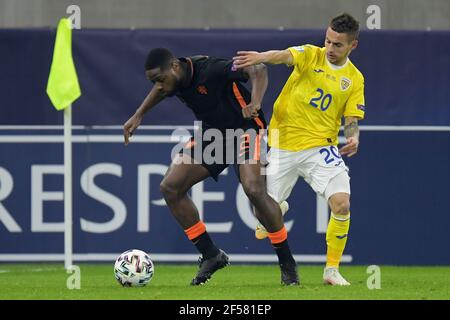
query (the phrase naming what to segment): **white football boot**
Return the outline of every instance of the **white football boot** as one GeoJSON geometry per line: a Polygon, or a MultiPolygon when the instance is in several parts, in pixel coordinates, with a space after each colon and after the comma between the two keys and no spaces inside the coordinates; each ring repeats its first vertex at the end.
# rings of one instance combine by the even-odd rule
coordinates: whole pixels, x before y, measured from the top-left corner
{"type": "Polygon", "coordinates": [[[351,284],[348,281],[344,279],[337,268],[329,267],[324,269],[323,278],[324,283],[327,284],[335,286],[347,286],[351,284]]]}
{"type": "MultiPolygon", "coordinates": [[[[262,224],[258,222],[258,223],[255,230],[255,237],[259,240],[265,239],[268,236],[268,232],[262,224]]],[[[287,201],[282,201],[280,204],[280,207],[283,217],[289,209],[289,205],[287,201]]]]}

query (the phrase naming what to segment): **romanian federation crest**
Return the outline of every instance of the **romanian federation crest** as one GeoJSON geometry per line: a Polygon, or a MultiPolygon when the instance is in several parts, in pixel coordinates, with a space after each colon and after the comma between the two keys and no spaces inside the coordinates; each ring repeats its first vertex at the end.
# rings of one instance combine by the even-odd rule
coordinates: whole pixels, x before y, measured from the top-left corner
{"type": "Polygon", "coordinates": [[[340,84],[340,85],[342,91],[346,91],[350,86],[351,84],[351,80],[345,77],[341,77],[340,84]]]}

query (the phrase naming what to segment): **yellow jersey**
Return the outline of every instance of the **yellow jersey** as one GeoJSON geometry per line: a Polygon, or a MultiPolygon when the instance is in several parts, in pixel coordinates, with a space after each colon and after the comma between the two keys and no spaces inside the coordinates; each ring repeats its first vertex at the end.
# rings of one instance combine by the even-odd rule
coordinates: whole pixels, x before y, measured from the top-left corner
{"type": "Polygon", "coordinates": [[[364,101],[364,78],[360,71],[355,67],[349,59],[343,66],[334,66],[326,59],[326,47],[321,48],[311,45],[300,46],[287,48],[292,53],[294,69],[283,88],[274,105],[274,110],[269,126],[269,146],[291,151],[298,151],[321,146],[334,145],[338,144],[337,138],[343,116],[349,116],[363,119],[365,110],[364,101]]]}

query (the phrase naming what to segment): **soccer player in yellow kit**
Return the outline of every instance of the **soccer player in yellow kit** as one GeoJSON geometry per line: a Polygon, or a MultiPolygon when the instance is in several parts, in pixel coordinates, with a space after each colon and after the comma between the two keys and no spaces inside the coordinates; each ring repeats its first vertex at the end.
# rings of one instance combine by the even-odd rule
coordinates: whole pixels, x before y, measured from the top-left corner
{"type": "MultiPolygon", "coordinates": [[[[357,153],[359,142],[358,120],[364,119],[364,77],[348,57],[358,44],[359,23],[349,14],[341,14],[331,20],[326,32],[325,47],[309,45],[291,47],[285,50],[273,50],[264,52],[240,51],[234,59],[235,68],[241,68],[259,63],[284,64],[295,67],[274,105],[274,110],[269,127],[269,163],[267,171],[267,185],[269,194],[286,209],[287,199],[300,176],[312,187],[315,192],[324,196],[327,200],[331,210],[331,215],[326,233],[327,251],[327,261],[323,276],[324,283],[335,285],[350,285],[339,272],[339,264],[346,244],[350,221],[350,187],[348,170],[341,155],[352,156],[357,153]],[[338,143],[338,134],[343,116],[345,118],[344,129],[346,144],[339,151],[336,147],[338,143]]],[[[266,232],[261,225],[256,237],[264,239],[266,232]]]]}

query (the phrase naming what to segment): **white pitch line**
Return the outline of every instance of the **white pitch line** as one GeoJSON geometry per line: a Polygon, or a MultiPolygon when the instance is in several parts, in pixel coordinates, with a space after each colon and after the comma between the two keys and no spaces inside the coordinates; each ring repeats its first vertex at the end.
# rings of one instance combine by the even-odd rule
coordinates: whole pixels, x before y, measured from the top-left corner
{"type": "Polygon", "coordinates": [[[363,131],[421,131],[419,132],[428,131],[450,131],[450,126],[371,126],[367,126],[361,125],[363,126],[359,126],[360,130],[363,131]]]}
{"type": "MultiPolygon", "coordinates": [[[[450,126],[413,126],[403,125],[405,126],[397,125],[360,125],[359,127],[361,131],[450,131],[450,126]]],[[[0,130],[62,130],[64,126],[56,125],[0,125],[0,130]]],[[[138,130],[170,130],[183,129],[192,130],[197,127],[190,125],[141,125],[138,130]]],[[[75,125],[71,127],[74,130],[123,130],[123,126],[115,125],[95,125],[91,126],[75,125]]],[[[341,130],[343,130],[343,126],[341,126],[341,130]]]]}
{"type": "MultiPolygon", "coordinates": [[[[0,130],[63,130],[64,127],[60,125],[0,125],[0,130]]],[[[138,130],[167,130],[186,129],[191,130],[195,128],[194,126],[190,125],[141,125],[138,130]]],[[[91,130],[89,129],[98,130],[123,130],[123,126],[117,125],[95,125],[91,126],[77,125],[73,125],[72,128],[74,130],[91,130]]]]}
{"type": "MultiPolygon", "coordinates": [[[[64,137],[59,135],[0,135],[0,143],[64,143],[64,137]]],[[[124,143],[124,137],[121,135],[74,135],[72,138],[72,143],[124,143]]],[[[131,139],[131,143],[176,143],[187,140],[190,136],[177,136],[173,137],[169,135],[139,135],[141,136],[136,136],[131,139]]]]}
{"type": "MultiPolygon", "coordinates": [[[[64,261],[64,254],[0,254],[0,261],[32,262],[33,261],[64,261]]],[[[274,263],[278,261],[278,260],[275,254],[229,254],[230,260],[237,262],[259,262],[274,263]]],[[[162,262],[197,262],[199,255],[197,254],[154,254],[150,253],[151,258],[155,261],[162,262]]],[[[100,262],[98,261],[112,262],[116,260],[120,253],[90,253],[86,254],[74,254],[73,259],[77,261],[90,262],[100,262]]],[[[293,254],[294,258],[297,262],[304,263],[321,263],[326,262],[326,255],[315,254],[307,255],[301,255],[293,254]]],[[[344,255],[341,261],[342,263],[352,262],[353,258],[351,255],[344,255]]]]}

